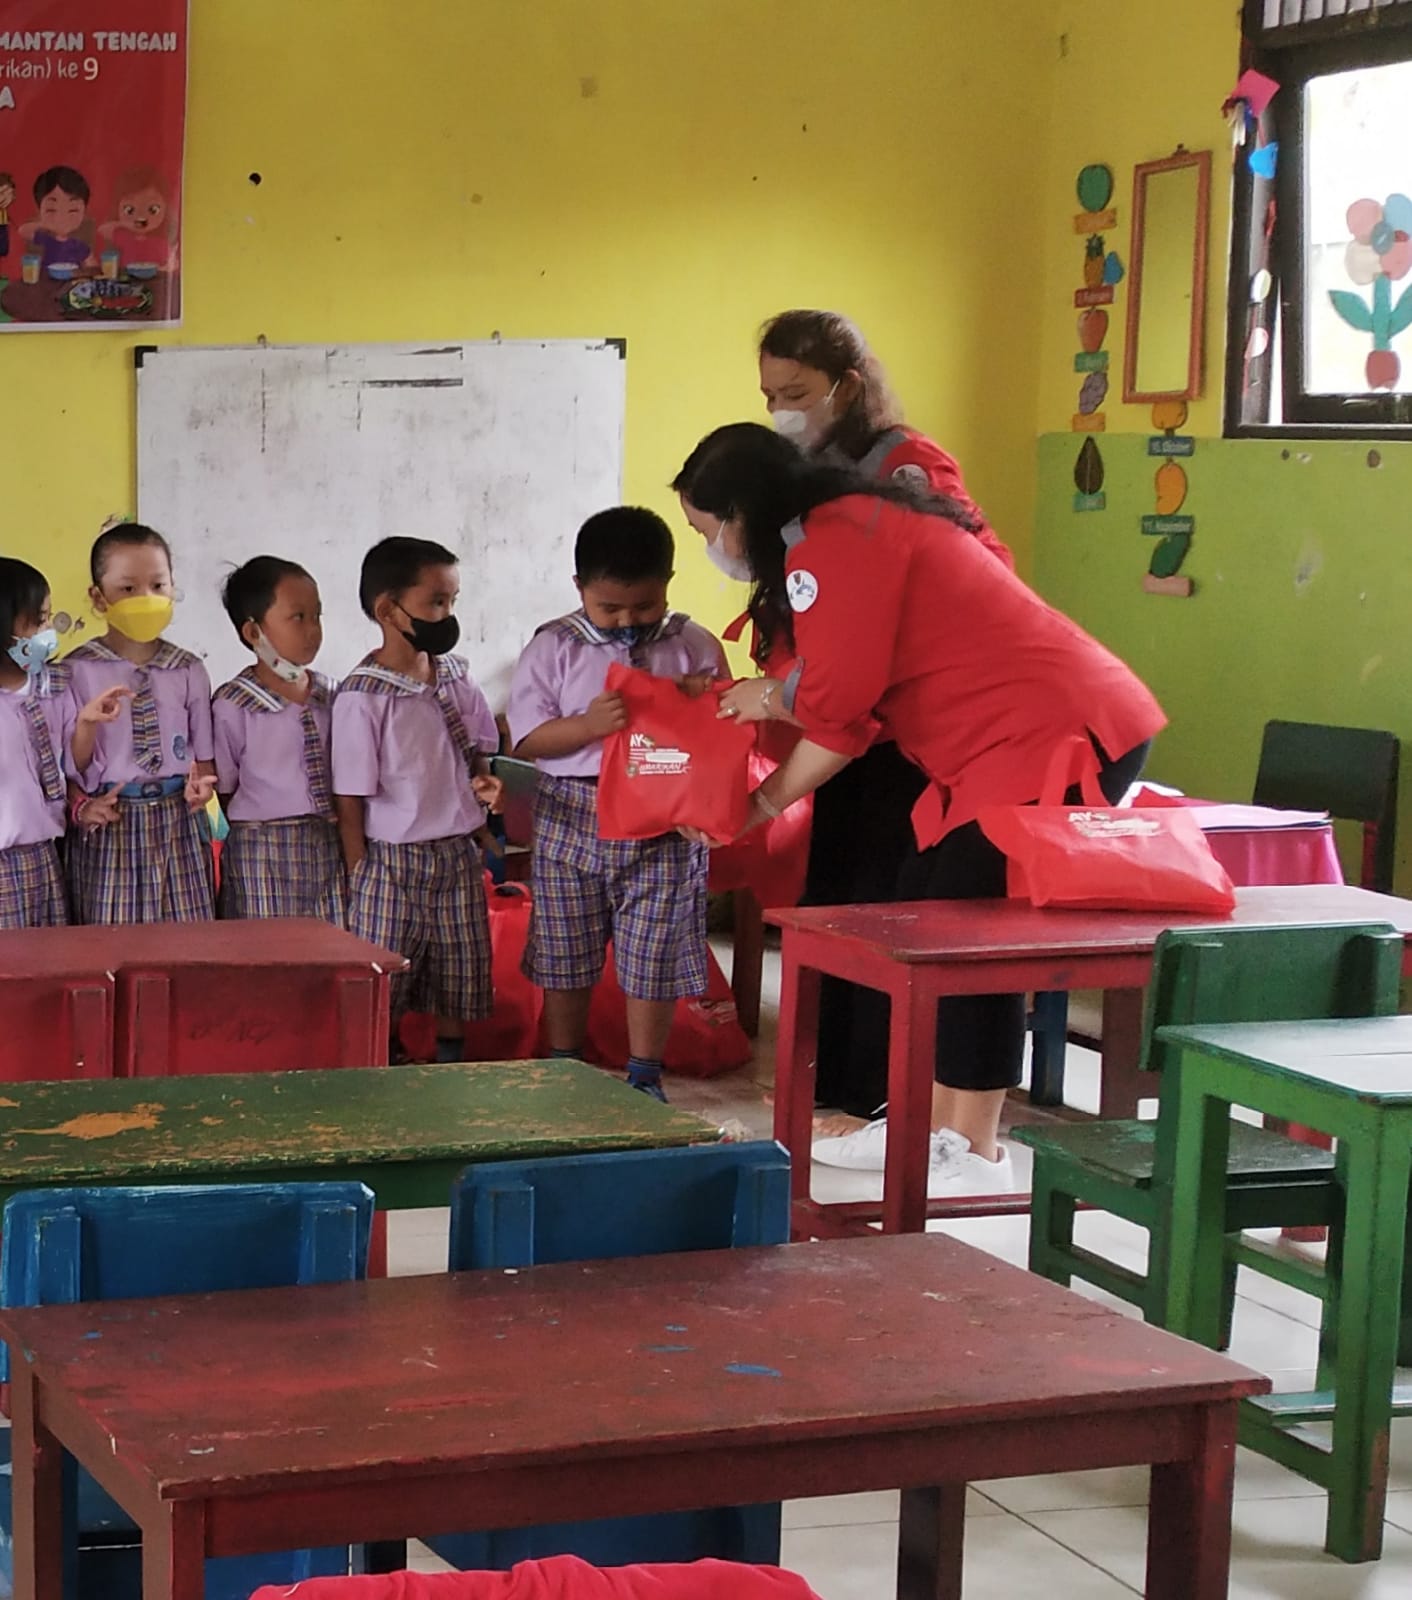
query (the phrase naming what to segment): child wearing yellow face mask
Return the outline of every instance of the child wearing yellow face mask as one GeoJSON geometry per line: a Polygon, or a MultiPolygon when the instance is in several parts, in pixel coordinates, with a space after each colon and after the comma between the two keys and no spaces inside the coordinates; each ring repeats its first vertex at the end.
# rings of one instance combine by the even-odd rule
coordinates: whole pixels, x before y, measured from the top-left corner
{"type": "Polygon", "coordinates": [[[201,660],[161,637],[174,612],[171,550],[159,532],[130,521],[105,528],[92,548],[90,601],[106,632],[67,656],[71,695],[79,705],[92,698],[91,683],[127,686],[132,696],[115,722],[77,729],[71,745],[71,821],[68,869],[75,921],[91,925],[208,920],[214,915],[211,855],[205,809],[215,790],[210,682],[201,660]]]}

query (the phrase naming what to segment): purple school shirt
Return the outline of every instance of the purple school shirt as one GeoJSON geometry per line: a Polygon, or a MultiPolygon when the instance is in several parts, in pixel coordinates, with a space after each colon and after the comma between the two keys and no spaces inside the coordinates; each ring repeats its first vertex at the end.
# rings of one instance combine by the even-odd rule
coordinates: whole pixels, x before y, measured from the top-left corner
{"type": "Polygon", "coordinates": [[[35,697],[42,710],[52,750],[62,778],[66,752],[73,731],[74,712],[67,694],[67,672],[63,665],[46,667],[24,690],[0,692],[0,770],[5,776],[0,788],[0,849],[38,843],[60,837],[65,829],[65,799],[45,801],[39,763],[24,702],[35,697]]]}
{"type": "MultiPolygon", "coordinates": [[[[334,795],[365,798],[365,836],[387,843],[418,842],[469,835],[485,822],[485,812],[473,796],[466,760],[456,746],[431,686],[378,665],[370,656],[340,684],[334,700],[332,766],[334,795]]],[[[472,745],[485,757],[497,753],[499,740],[495,719],[483,694],[460,657],[437,657],[438,684],[448,690],[472,745]]]]}
{"type": "MultiPolygon", "coordinates": [[[[209,676],[199,657],[163,639],[154,658],[145,664],[157,708],[162,762],[156,774],[143,771],[136,763],[132,737],[131,701],[126,701],[117,721],[99,726],[92,761],[84,773],[75,772],[70,758],[69,769],[89,795],[116,785],[145,782],[153,778],[185,777],[193,761],[210,762],[214,754],[209,676]]],[[[140,667],[118,656],[100,640],[90,640],[64,659],[70,678],[69,696],[75,712],[108,689],[121,685],[138,690],[140,667]]]]}
{"type": "MultiPolygon", "coordinates": [[[[657,676],[676,677],[707,673],[726,675],[724,652],[714,635],[682,613],[669,612],[636,647],[608,639],[580,611],[541,626],[522,653],[513,674],[507,713],[513,746],[548,721],[585,713],[593,700],[603,692],[609,665],[615,662],[638,667],[657,676]]],[[[596,741],[567,756],[540,759],[536,765],[547,774],[566,777],[597,777],[601,768],[602,741],[596,741]]]]}
{"type": "Polygon", "coordinates": [[[32,244],[40,253],[42,267],[46,268],[51,264],[66,263],[82,267],[92,256],[92,247],[80,237],[60,237],[45,229],[38,229],[34,234],[32,244]]]}
{"type": "MultiPolygon", "coordinates": [[[[262,822],[325,814],[314,802],[307,772],[302,707],[265,688],[251,666],[216,691],[212,705],[215,759],[220,795],[233,797],[226,811],[232,822],[262,822]]],[[[311,672],[310,708],[321,739],[326,772],[331,741],[332,685],[320,675],[311,672]]]]}

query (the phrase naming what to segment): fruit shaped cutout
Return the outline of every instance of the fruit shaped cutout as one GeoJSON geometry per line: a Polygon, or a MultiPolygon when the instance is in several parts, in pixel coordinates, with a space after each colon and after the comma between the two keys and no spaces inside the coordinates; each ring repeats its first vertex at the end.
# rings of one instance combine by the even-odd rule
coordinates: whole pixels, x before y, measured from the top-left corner
{"type": "Polygon", "coordinates": [[[1100,288],[1103,283],[1104,259],[1104,248],[1105,242],[1103,236],[1095,234],[1089,236],[1086,244],[1083,276],[1085,287],[1092,289],[1100,288]]]}
{"type": "Polygon", "coordinates": [[[1102,164],[1088,164],[1080,171],[1076,185],[1077,196],[1082,209],[1088,213],[1100,212],[1106,208],[1113,194],[1114,181],[1111,169],[1102,164]]]}
{"type": "Polygon", "coordinates": [[[1103,347],[1109,328],[1109,317],[1107,311],[1100,308],[1091,308],[1084,311],[1078,319],[1078,333],[1081,349],[1087,353],[1095,353],[1103,347]]]}
{"type": "Polygon", "coordinates": [[[1188,406],[1186,400],[1169,400],[1157,402],[1152,409],[1152,423],[1157,430],[1169,433],[1173,433],[1184,425],[1188,416],[1188,406]]]}
{"type": "Polygon", "coordinates": [[[1179,512],[1185,502],[1188,489],[1188,480],[1184,469],[1174,461],[1165,461],[1157,470],[1155,475],[1156,509],[1158,515],[1169,516],[1179,512]]]}
{"type": "Polygon", "coordinates": [[[1088,375],[1081,386],[1079,402],[1079,414],[1090,415],[1097,413],[1107,396],[1109,385],[1108,375],[1099,371],[1088,375]]]}
{"type": "Polygon", "coordinates": [[[1191,536],[1186,534],[1165,535],[1158,540],[1150,559],[1149,572],[1154,578],[1170,578],[1178,573],[1190,548],[1191,536]]]}
{"type": "Polygon", "coordinates": [[[1081,495],[1091,496],[1098,494],[1103,488],[1105,473],[1102,455],[1094,438],[1090,435],[1084,441],[1077,458],[1074,470],[1074,480],[1076,488],[1081,495]]]}

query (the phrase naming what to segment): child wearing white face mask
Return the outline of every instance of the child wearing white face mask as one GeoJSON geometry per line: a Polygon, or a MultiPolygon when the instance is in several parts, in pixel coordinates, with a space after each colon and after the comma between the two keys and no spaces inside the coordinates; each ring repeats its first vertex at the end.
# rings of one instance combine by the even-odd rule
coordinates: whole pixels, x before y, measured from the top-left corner
{"type": "Polygon", "coordinates": [[[223,858],[220,911],[227,918],[314,916],[342,926],[346,918],[345,877],[335,820],[330,773],[332,685],[310,668],[322,644],[321,604],[317,584],[300,565],[273,556],[259,556],[244,564],[229,576],[221,594],[229,618],[257,661],[215,692],[213,713],[218,792],[232,827],[223,858]]]}

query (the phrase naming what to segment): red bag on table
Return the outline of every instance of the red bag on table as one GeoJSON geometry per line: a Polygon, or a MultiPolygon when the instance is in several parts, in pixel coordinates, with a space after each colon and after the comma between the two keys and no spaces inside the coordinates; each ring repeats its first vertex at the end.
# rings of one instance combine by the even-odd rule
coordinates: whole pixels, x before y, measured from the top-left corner
{"type": "Polygon", "coordinates": [[[1212,853],[1197,822],[1181,808],[1116,808],[1108,805],[1098,786],[1093,746],[1084,735],[1066,740],[1051,758],[1039,804],[980,807],[977,818],[984,834],[1008,857],[1008,895],[1029,900],[1033,905],[1078,909],[1160,910],[1229,916],[1236,904],[1233,883],[1212,853]],[[1072,808],[1063,804],[1065,792],[1076,779],[1081,782],[1084,805],[1072,808]]]}
{"type": "Polygon", "coordinates": [[[679,689],[673,681],[615,663],[608,668],[605,689],[623,695],[628,715],[627,728],[604,739],[598,794],[599,832],[604,839],[630,840],[655,838],[685,825],[724,841],[735,839],[749,817],[749,758],[755,742],[753,727],[719,718],[719,698],[729,684],[722,682],[695,699],[679,689]]]}
{"type": "MultiPolygon", "coordinates": [[[[804,891],[812,823],[812,794],[785,809],[781,816],[758,826],[733,843],[711,850],[709,885],[711,894],[748,889],[763,907],[791,907],[797,905],[804,891]]],[[[749,785],[752,790],[777,769],[779,763],[756,749],[749,758],[749,785]]]]}
{"type": "MultiPolygon", "coordinates": [[[[708,951],[708,984],[705,996],[677,1001],[664,1058],[665,1069],[673,1075],[707,1079],[738,1068],[753,1060],[754,1048],[740,1025],[730,985],[712,953],[708,951]]],[[[586,1052],[592,1063],[621,1070],[629,1055],[625,997],[617,980],[611,949],[603,974],[593,991],[589,1014],[586,1052]]]]}
{"type": "MultiPolygon", "coordinates": [[[[522,974],[521,963],[527,940],[532,900],[529,886],[518,882],[495,886],[488,873],[485,878],[491,943],[494,1010],[490,1018],[465,1024],[466,1061],[502,1061],[534,1059],[541,1055],[540,1028],[543,1004],[543,993],[522,974]]],[[[415,1059],[434,1060],[436,1045],[435,1019],[416,1015],[404,1016],[398,1033],[404,1050],[415,1059]]]]}

